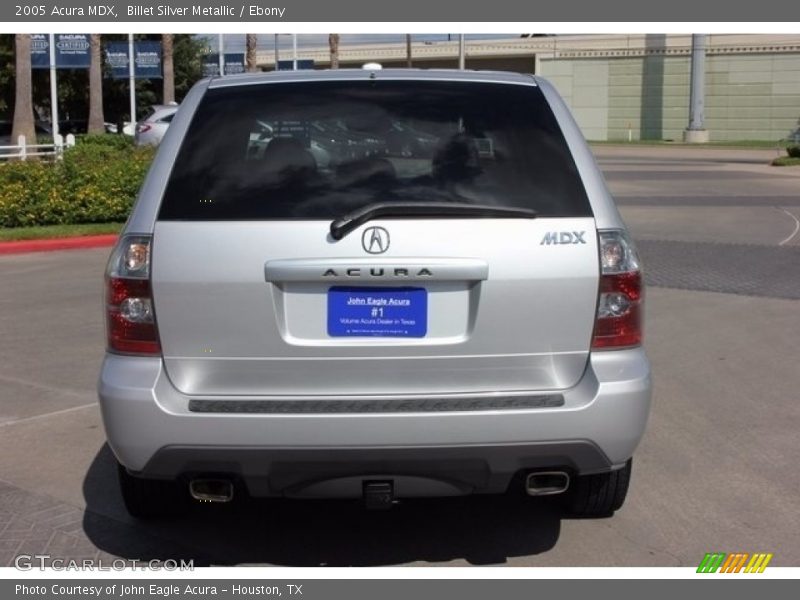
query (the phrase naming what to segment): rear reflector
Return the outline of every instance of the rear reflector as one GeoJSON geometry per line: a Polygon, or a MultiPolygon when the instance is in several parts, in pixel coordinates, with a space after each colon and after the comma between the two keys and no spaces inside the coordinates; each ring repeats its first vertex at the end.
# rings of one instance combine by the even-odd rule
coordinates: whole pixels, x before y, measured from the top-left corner
{"type": "Polygon", "coordinates": [[[126,236],[121,238],[111,255],[106,274],[106,304],[108,349],[113,352],[132,354],[157,355],[161,352],[152,301],[152,294],[149,276],[150,240],[149,236],[126,236]]]}
{"type": "Polygon", "coordinates": [[[592,349],[615,349],[636,346],[642,343],[642,316],[643,286],[639,260],[634,246],[627,234],[619,230],[599,231],[600,264],[601,270],[597,313],[592,344],[592,349]]]}

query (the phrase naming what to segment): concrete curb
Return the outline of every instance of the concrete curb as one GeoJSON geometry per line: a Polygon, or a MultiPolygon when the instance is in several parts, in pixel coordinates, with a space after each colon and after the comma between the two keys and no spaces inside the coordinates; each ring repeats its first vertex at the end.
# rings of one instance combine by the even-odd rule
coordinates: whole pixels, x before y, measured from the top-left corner
{"type": "Polygon", "coordinates": [[[0,242],[0,255],[16,254],[62,250],[98,248],[101,247],[110,247],[115,243],[118,237],[116,234],[106,234],[102,235],[83,236],[79,237],[27,240],[0,242]]]}

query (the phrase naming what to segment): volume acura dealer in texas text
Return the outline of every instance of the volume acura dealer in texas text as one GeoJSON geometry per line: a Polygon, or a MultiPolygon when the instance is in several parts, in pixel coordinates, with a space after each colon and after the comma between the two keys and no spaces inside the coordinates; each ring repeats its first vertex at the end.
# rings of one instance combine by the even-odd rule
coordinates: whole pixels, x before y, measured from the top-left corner
{"type": "Polygon", "coordinates": [[[285,7],[264,7],[257,5],[251,5],[238,8],[230,5],[207,6],[195,5],[188,7],[174,6],[167,4],[161,5],[140,5],[127,7],[127,16],[170,17],[202,16],[215,17],[267,16],[273,16],[282,18],[285,12],[285,7]]]}

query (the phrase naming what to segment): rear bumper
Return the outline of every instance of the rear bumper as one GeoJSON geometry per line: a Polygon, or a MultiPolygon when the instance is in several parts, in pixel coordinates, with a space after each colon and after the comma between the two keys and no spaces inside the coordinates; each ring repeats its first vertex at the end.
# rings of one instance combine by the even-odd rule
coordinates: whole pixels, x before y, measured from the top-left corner
{"type": "MultiPolygon", "coordinates": [[[[620,468],[633,453],[642,436],[649,412],[651,389],[649,364],[642,348],[593,353],[580,384],[563,392],[563,406],[460,411],[341,413],[268,413],[192,412],[188,407],[192,398],[177,391],[168,380],[160,359],[106,355],[99,381],[100,403],[109,444],[120,462],[131,471],[149,477],[164,478],[221,472],[244,481],[252,495],[346,496],[361,488],[359,478],[395,478],[397,495],[443,495],[474,492],[503,492],[514,474],[520,470],[559,467],[583,474],[620,468]]],[[[484,394],[464,398],[471,401],[491,397],[484,394]]],[[[374,397],[376,401],[403,400],[396,397],[374,397]]],[[[299,398],[268,398],[295,402],[299,398]]]]}

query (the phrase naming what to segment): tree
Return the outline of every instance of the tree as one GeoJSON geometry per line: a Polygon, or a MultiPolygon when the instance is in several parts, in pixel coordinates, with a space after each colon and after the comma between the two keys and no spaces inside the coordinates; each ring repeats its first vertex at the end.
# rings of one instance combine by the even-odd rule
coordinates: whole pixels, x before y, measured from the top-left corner
{"type": "Polygon", "coordinates": [[[246,34],[246,72],[256,72],[259,70],[257,64],[257,34],[246,34]]]}
{"type": "MultiPolygon", "coordinates": [[[[193,84],[202,78],[202,57],[209,52],[209,40],[189,34],[172,34],[173,54],[174,101],[181,102],[193,84]]],[[[104,91],[105,97],[106,121],[117,122],[121,119],[128,120],[129,106],[129,97],[128,78],[122,79],[107,79],[104,91]]],[[[163,82],[156,79],[136,79],[137,114],[146,110],[148,106],[164,101],[163,82]]],[[[104,36],[104,40],[127,41],[127,34],[109,34],[104,36]]],[[[136,40],[163,40],[161,34],[136,35],[136,40]]]]}
{"type": "Polygon", "coordinates": [[[103,77],[102,69],[103,65],[102,42],[100,34],[91,34],[90,39],[90,50],[91,58],[89,74],[89,115],[88,119],[87,132],[91,134],[100,133],[104,133],[105,129],[103,103],[103,85],[102,81],[103,77]]]}
{"type": "Polygon", "coordinates": [[[15,34],[15,100],[12,130],[12,140],[16,141],[19,135],[24,135],[26,139],[26,144],[36,144],[35,124],[33,106],[32,90],[31,39],[29,34],[15,34]]]}
{"type": "Polygon", "coordinates": [[[163,96],[162,100],[163,104],[168,104],[175,101],[175,86],[174,63],[173,59],[174,51],[174,41],[173,34],[162,34],[162,64],[163,86],[163,96]]]}
{"type": "Polygon", "coordinates": [[[408,68],[412,68],[412,53],[411,34],[406,34],[406,65],[408,68]]]}
{"type": "MultiPolygon", "coordinates": [[[[192,85],[202,77],[202,57],[210,51],[208,39],[189,34],[173,34],[173,64],[175,101],[181,102],[192,85]]],[[[83,123],[89,118],[90,96],[90,69],[63,69],[58,72],[59,109],[63,119],[83,123]]],[[[11,34],[0,34],[0,120],[12,121],[15,102],[15,62],[18,54],[15,50],[15,36],[11,34]]],[[[102,83],[103,105],[103,117],[106,122],[117,123],[120,119],[127,120],[129,111],[129,98],[128,79],[110,79],[107,67],[103,66],[104,79],[102,83]]],[[[39,118],[50,113],[49,69],[32,69],[32,99],[34,115],[39,118]]],[[[149,105],[162,102],[162,82],[157,79],[136,79],[137,112],[145,111],[149,105]]],[[[101,41],[106,44],[110,41],[127,42],[127,34],[104,34],[101,41]]],[[[136,36],[136,40],[162,40],[162,34],[142,34],[136,36]]]]}
{"type": "Polygon", "coordinates": [[[340,38],[339,34],[329,34],[329,38],[330,64],[330,69],[339,69],[339,44],[340,38]]]}
{"type": "Polygon", "coordinates": [[[192,85],[202,77],[202,56],[209,52],[209,43],[207,39],[196,37],[190,34],[174,35],[175,92],[177,102],[182,101],[192,85]]]}
{"type": "Polygon", "coordinates": [[[14,65],[15,57],[14,46],[15,44],[14,35],[2,34],[0,37],[0,114],[3,120],[10,120],[10,110],[13,106],[14,98],[14,65]]]}

